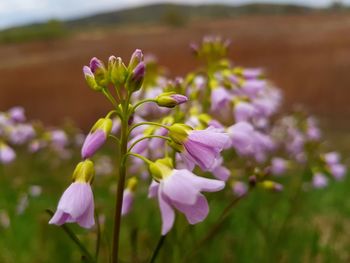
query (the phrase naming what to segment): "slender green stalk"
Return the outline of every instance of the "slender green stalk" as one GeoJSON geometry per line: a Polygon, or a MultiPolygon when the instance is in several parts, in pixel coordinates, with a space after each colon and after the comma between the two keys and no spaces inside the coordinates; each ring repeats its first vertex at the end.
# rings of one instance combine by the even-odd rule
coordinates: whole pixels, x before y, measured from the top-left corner
{"type": "Polygon", "coordinates": [[[148,164],[152,163],[150,160],[143,156],[142,155],[130,152],[128,152],[125,156],[125,162],[128,156],[133,156],[138,158],[142,160],[146,163],[148,164]]]}
{"type": "Polygon", "coordinates": [[[116,196],[116,200],[114,220],[113,242],[112,249],[112,263],[118,263],[119,247],[119,241],[121,222],[121,214],[123,198],[123,193],[125,184],[126,170],[126,160],[125,156],[127,153],[128,131],[128,104],[125,104],[124,109],[125,116],[122,120],[121,129],[120,151],[120,155],[121,161],[119,171],[119,178],[116,196]]]}
{"type": "Polygon", "coordinates": [[[116,141],[119,146],[120,144],[120,142],[119,138],[118,138],[115,136],[111,134],[109,134],[109,137],[116,141]]]}
{"type": "Polygon", "coordinates": [[[166,140],[171,141],[171,139],[169,137],[157,135],[148,135],[150,136],[146,136],[141,138],[137,140],[129,147],[128,152],[130,152],[136,144],[146,139],[157,138],[163,139],[166,140]]]}
{"type": "Polygon", "coordinates": [[[166,237],[166,235],[164,235],[160,237],[156,246],[155,250],[154,250],[151,258],[149,262],[150,263],[154,263],[159,253],[159,252],[163,245],[166,237]]]}
{"type": "MultiPolygon", "coordinates": [[[[61,227],[68,236],[79,248],[81,252],[85,258],[89,263],[94,263],[96,262],[93,257],[81,242],[77,236],[74,233],[67,225],[63,224],[61,227]]],[[[46,209],[45,211],[51,216],[55,215],[54,214],[52,210],[46,209]]]]}
{"type": "Polygon", "coordinates": [[[101,227],[98,213],[97,212],[96,210],[95,215],[95,219],[97,227],[96,239],[95,256],[95,261],[98,262],[99,252],[100,252],[101,238],[101,227]]]}
{"type": "Polygon", "coordinates": [[[152,125],[162,127],[166,129],[169,129],[169,126],[153,122],[142,122],[138,123],[134,125],[130,128],[129,133],[129,135],[128,133],[129,136],[132,131],[133,130],[138,127],[144,125],[152,125]]]}
{"type": "Polygon", "coordinates": [[[112,104],[116,109],[118,108],[118,104],[117,102],[109,91],[108,88],[104,88],[103,90],[102,88],[102,91],[105,96],[112,104]]]}
{"type": "Polygon", "coordinates": [[[153,103],[157,101],[154,99],[145,99],[143,100],[142,100],[135,104],[133,108],[133,111],[137,111],[135,110],[140,106],[145,103],[152,102],[153,102],[153,103]]]}

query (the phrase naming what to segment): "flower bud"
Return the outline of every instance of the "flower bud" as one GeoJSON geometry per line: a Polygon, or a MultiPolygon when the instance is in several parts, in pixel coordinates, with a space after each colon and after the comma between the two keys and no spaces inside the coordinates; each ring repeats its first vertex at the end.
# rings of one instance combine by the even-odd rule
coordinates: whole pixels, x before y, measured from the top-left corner
{"type": "Polygon", "coordinates": [[[87,159],[78,164],[75,169],[73,173],[73,181],[76,182],[89,183],[91,184],[94,178],[95,173],[94,166],[93,162],[91,160],[87,159]]]}
{"type": "Polygon", "coordinates": [[[83,158],[84,159],[89,158],[94,155],[97,150],[106,142],[107,138],[111,131],[113,124],[112,120],[108,118],[100,118],[95,124],[86,138],[82,147],[81,154],[83,158]]]}
{"type": "Polygon", "coordinates": [[[186,140],[188,136],[188,132],[192,130],[192,127],[189,126],[185,124],[176,123],[169,127],[169,137],[176,143],[181,144],[186,140]]]}
{"type": "Polygon", "coordinates": [[[91,70],[88,66],[84,66],[83,69],[83,71],[87,84],[92,90],[99,91],[103,88],[99,86],[98,87],[97,81],[96,83],[95,77],[91,70]]]}
{"type": "Polygon", "coordinates": [[[0,141],[0,164],[6,164],[10,163],[16,158],[16,154],[14,150],[6,144],[4,142],[0,141]]]}
{"type": "Polygon", "coordinates": [[[108,83],[108,73],[104,65],[100,60],[95,57],[91,59],[90,64],[90,69],[94,76],[96,81],[97,85],[102,86],[102,87],[107,85],[108,83]]]}
{"type": "Polygon", "coordinates": [[[267,190],[271,190],[274,191],[279,192],[283,190],[283,185],[280,184],[273,181],[267,180],[264,181],[259,183],[259,185],[263,188],[267,190]]]}
{"type": "Polygon", "coordinates": [[[135,193],[138,182],[137,178],[135,177],[133,177],[128,180],[126,188],[124,189],[123,196],[122,209],[121,213],[123,217],[124,216],[127,215],[131,211],[134,201],[134,193],[135,193]]]}
{"type": "Polygon", "coordinates": [[[142,85],[145,73],[145,64],[142,62],[140,62],[133,70],[130,75],[128,81],[128,89],[132,92],[134,92],[140,89],[142,85]]]}
{"type": "Polygon", "coordinates": [[[187,102],[188,98],[186,96],[179,94],[174,93],[176,92],[165,92],[167,93],[163,93],[156,97],[156,102],[158,106],[163,107],[172,108],[180,104],[187,102]]]}
{"type": "Polygon", "coordinates": [[[108,71],[109,77],[112,83],[117,87],[124,85],[127,75],[127,69],[122,60],[120,57],[110,56],[109,61],[108,67],[108,71]]]}
{"type": "Polygon", "coordinates": [[[132,55],[128,66],[128,70],[130,71],[134,70],[137,66],[138,65],[143,61],[143,54],[141,50],[140,49],[136,49],[132,55]]]}
{"type": "Polygon", "coordinates": [[[126,189],[127,189],[132,192],[135,192],[138,184],[138,180],[137,177],[134,176],[129,179],[128,180],[126,185],[126,189]]]}

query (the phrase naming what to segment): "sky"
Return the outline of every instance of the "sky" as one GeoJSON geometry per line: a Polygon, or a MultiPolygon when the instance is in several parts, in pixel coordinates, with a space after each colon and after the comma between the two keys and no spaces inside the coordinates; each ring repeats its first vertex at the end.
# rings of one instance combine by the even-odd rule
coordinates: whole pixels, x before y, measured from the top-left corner
{"type": "MultiPolygon", "coordinates": [[[[105,11],[109,11],[147,4],[161,2],[185,3],[190,4],[224,3],[234,5],[256,2],[285,3],[291,3],[317,7],[326,7],[334,0],[0,0],[0,29],[22,24],[45,21],[52,18],[65,19],[74,18],[105,11]]],[[[350,0],[340,0],[346,4],[350,5],[350,0]]]]}

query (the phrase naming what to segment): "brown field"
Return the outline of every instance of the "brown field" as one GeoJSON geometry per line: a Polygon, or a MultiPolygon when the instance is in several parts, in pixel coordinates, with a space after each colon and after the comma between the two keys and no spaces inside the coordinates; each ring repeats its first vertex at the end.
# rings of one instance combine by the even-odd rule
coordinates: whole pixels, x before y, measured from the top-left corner
{"type": "Polygon", "coordinates": [[[347,128],[350,115],[350,16],[345,14],[315,14],[311,15],[275,16],[248,16],[230,20],[193,22],[182,28],[173,28],[158,26],[135,26],[127,28],[113,28],[78,33],[65,39],[6,45],[0,46],[0,111],[14,105],[24,105],[30,118],[40,119],[47,123],[60,124],[67,116],[85,127],[89,125],[108,108],[103,99],[86,87],[81,69],[93,55],[105,60],[113,53],[128,60],[131,53],[136,47],[157,55],[161,64],[167,67],[173,76],[183,74],[197,65],[188,48],[188,42],[200,40],[204,34],[220,34],[233,40],[230,56],[238,64],[246,66],[261,66],[265,68],[269,77],[285,92],[285,103],[287,108],[296,103],[305,105],[311,113],[318,115],[331,127],[339,129],[347,128]]]}

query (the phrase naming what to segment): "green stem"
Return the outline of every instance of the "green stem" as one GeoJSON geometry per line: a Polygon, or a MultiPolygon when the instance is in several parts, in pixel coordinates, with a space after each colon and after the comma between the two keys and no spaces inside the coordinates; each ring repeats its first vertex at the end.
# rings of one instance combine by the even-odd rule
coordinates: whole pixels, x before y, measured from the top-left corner
{"type": "MultiPolygon", "coordinates": [[[[79,248],[81,252],[88,262],[93,263],[95,263],[96,262],[93,257],[85,247],[74,233],[67,225],[64,224],[60,226],[68,236],[79,248]]],[[[54,214],[52,210],[46,209],[45,211],[51,216],[55,215],[54,214]]]]}
{"type": "Polygon", "coordinates": [[[102,91],[103,93],[106,97],[112,104],[116,109],[118,108],[118,104],[117,102],[107,88],[103,88],[102,91]]]}
{"type": "Polygon", "coordinates": [[[105,118],[109,118],[114,114],[118,114],[116,115],[120,116],[120,114],[117,110],[113,110],[109,112],[108,113],[105,118]]]}
{"type": "Polygon", "coordinates": [[[145,163],[150,164],[153,162],[151,161],[145,157],[141,155],[135,153],[129,152],[125,155],[125,160],[126,162],[126,158],[129,156],[133,156],[138,158],[144,161],[145,163]]]}
{"type": "Polygon", "coordinates": [[[116,196],[116,200],[114,220],[113,244],[112,247],[112,263],[118,263],[119,245],[119,241],[121,222],[121,214],[123,198],[123,194],[125,182],[126,172],[126,160],[125,156],[127,153],[128,131],[128,104],[125,104],[123,109],[126,114],[122,120],[121,128],[121,132],[120,151],[121,162],[119,170],[119,179],[116,196]]]}
{"type": "Polygon", "coordinates": [[[132,126],[129,130],[129,133],[128,134],[129,136],[132,131],[133,130],[138,127],[144,125],[152,125],[165,128],[165,129],[169,129],[169,126],[158,123],[152,122],[142,122],[138,123],[132,126]]]}
{"type": "Polygon", "coordinates": [[[98,262],[99,252],[100,252],[101,236],[101,228],[100,224],[99,215],[97,211],[96,211],[95,215],[95,219],[97,227],[96,241],[95,256],[95,261],[98,262]]]}
{"type": "Polygon", "coordinates": [[[109,134],[109,137],[115,140],[118,144],[119,146],[120,144],[120,139],[117,137],[111,134],[109,134]]]}
{"type": "Polygon", "coordinates": [[[166,237],[166,235],[162,236],[161,235],[160,239],[159,239],[156,247],[149,262],[150,263],[154,263],[159,253],[159,252],[163,245],[166,237]]]}
{"type": "Polygon", "coordinates": [[[154,102],[155,104],[156,100],[154,99],[146,99],[142,100],[135,104],[133,108],[133,111],[137,111],[135,110],[140,106],[145,103],[152,102],[154,102]]]}
{"type": "Polygon", "coordinates": [[[135,145],[140,142],[146,139],[156,138],[160,138],[166,140],[171,141],[171,139],[169,137],[157,135],[148,135],[150,136],[146,136],[141,138],[137,140],[129,147],[128,152],[130,152],[135,145]]]}

